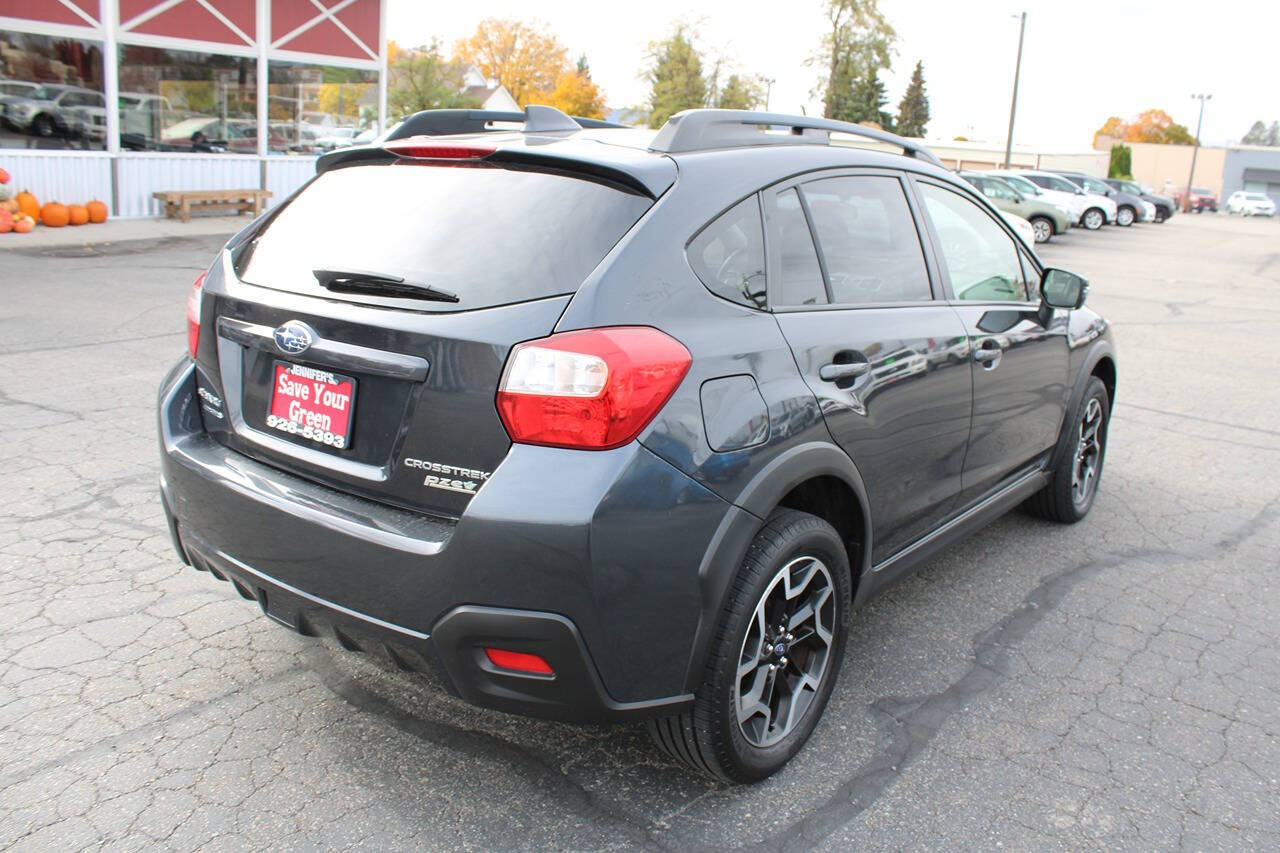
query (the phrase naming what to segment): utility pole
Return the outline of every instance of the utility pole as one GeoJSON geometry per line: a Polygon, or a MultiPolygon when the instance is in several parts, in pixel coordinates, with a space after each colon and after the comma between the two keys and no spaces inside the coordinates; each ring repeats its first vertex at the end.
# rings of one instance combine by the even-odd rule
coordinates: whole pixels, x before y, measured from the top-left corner
{"type": "Polygon", "coordinates": [[[769,110],[769,106],[772,86],[775,82],[775,78],[767,78],[763,81],[767,83],[766,98],[766,102],[764,108],[766,112],[769,110]]]}
{"type": "Polygon", "coordinates": [[[1020,17],[1020,26],[1018,46],[1011,106],[1005,155],[1003,165],[1006,170],[1010,167],[1012,143],[1016,110],[1021,61],[1025,31],[1026,14],[1024,10],[1020,16],[1013,17],[1020,17]]]}
{"type": "Polygon", "coordinates": [[[1191,192],[1200,139],[1205,103],[1212,98],[1212,94],[1192,94],[1191,98],[1200,100],[1200,107],[1192,158],[1186,193],[1183,202],[1183,212],[1189,212],[1191,203],[1191,192]]]}

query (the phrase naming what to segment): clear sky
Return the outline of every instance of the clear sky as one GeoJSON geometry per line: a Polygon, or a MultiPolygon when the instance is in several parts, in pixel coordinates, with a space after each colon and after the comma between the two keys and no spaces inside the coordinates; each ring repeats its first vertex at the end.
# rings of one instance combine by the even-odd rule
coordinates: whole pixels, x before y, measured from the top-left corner
{"type": "MultiPolygon", "coordinates": [[[[1198,106],[1189,96],[1194,92],[1211,92],[1201,138],[1207,145],[1239,140],[1255,120],[1280,120],[1280,57],[1274,48],[1280,31],[1280,0],[968,0],[881,0],[880,7],[898,32],[894,65],[886,80],[893,112],[916,60],[923,60],[932,113],[929,136],[1003,142],[1006,133],[1018,33],[1017,12],[1028,12],[1015,142],[1067,149],[1089,148],[1093,133],[1112,113],[1128,118],[1149,107],[1162,108],[1194,132],[1198,106]]],[[[665,35],[677,20],[695,24],[706,53],[722,55],[735,70],[775,78],[770,105],[776,111],[820,113],[820,97],[812,97],[820,71],[806,62],[817,50],[824,28],[821,0],[634,0],[585,4],[579,0],[486,0],[480,3],[441,3],[424,0],[388,0],[388,36],[405,47],[438,38],[449,49],[487,16],[542,20],[575,56],[584,52],[611,108],[643,103],[648,88],[640,76],[648,43],[665,35]]]]}

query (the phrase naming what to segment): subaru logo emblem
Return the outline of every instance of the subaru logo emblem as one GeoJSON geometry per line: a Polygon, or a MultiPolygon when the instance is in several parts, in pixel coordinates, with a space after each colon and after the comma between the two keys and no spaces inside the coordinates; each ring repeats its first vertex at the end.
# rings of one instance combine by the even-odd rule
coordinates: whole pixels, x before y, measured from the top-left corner
{"type": "Polygon", "coordinates": [[[309,327],[298,321],[289,321],[275,329],[273,335],[276,346],[283,353],[295,355],[305,352],[312,345],[315,336],[309,327]]]}

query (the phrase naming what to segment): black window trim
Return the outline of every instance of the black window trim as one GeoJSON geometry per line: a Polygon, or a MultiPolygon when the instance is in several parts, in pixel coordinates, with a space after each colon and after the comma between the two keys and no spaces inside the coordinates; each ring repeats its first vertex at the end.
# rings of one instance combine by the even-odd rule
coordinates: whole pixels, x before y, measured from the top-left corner
{"type": "MultiPolygon", "coordinates": [[[[1032,262],[1032,268],[1043,277],[1043,268],[1034,255],[1026,252],[1021,241],[1008,223],[996,213],[996,209],[979,192],[926,175],[914,174],[911,180],[913,194],[919,195],[919,185],[926,184],[950,191],[974,201],[977,205],[1009,238],[1019,258],[1028,257],[1032,262]]],[[[1000,306],[1024,309],[1038,309],[1043,304],[1041,300],[1002,301],[998,300],[982,301],[958,299],[955,295],[949,272],[944,265],[940,265],[940,272],[947,294],[944,300],[947,304],[957,306],[1000,306]]],[[[940,237],[926,215],[925,223],[928,233],[928,238],[939,258],[943,258],[940,237]]],[[[918,199],[923,207],[923,197],[918,199]]]]}
{"type": "Polygon", "coordinates": [[[795,313],[799,312],[899,308],[931,306],[948,300],[942,286],[941,269],[932,253],[930,243],[925,231],[926,219],[908,179],[911,170],[886,168],[837,166],[813,170],[796,175],[762,188],[758,194],[761,198],[761,211],[764,218],[768,299],[768,311],[775,313],[795,313]],[[930,299],[879,302],[834,303],[824,255],[816,235],[803,188],[803,184],[835,178],[860,176],[887,177],[898,180],[911,215],[922,254],[930,291],[930,299]],[[774,297],[773,254],[771,250],[773,223],[767,213],[769,209],[763,198],[765,193],[779,194],[795,187],[809,228],[829,302],[822,305],[776,305],[774,297]]]}

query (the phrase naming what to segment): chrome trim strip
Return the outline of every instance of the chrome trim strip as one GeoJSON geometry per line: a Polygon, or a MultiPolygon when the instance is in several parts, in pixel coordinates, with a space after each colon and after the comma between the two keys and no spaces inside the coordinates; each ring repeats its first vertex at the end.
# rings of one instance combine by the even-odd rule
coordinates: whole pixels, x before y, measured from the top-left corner
{"type": "MultiPolygon", "coordinates": [[[[318,336],[305,353],[306,360],[318,360],[338,370],[348,370],[418,382],[424,381],[428,373],[429,363],[425,358],[334,341],[318,336]]],[[[283,357],[298,357],[281,351],[274,344],[274,328],[220,316],[217,320],[217,335],[241,345],[283,357]]]]}

